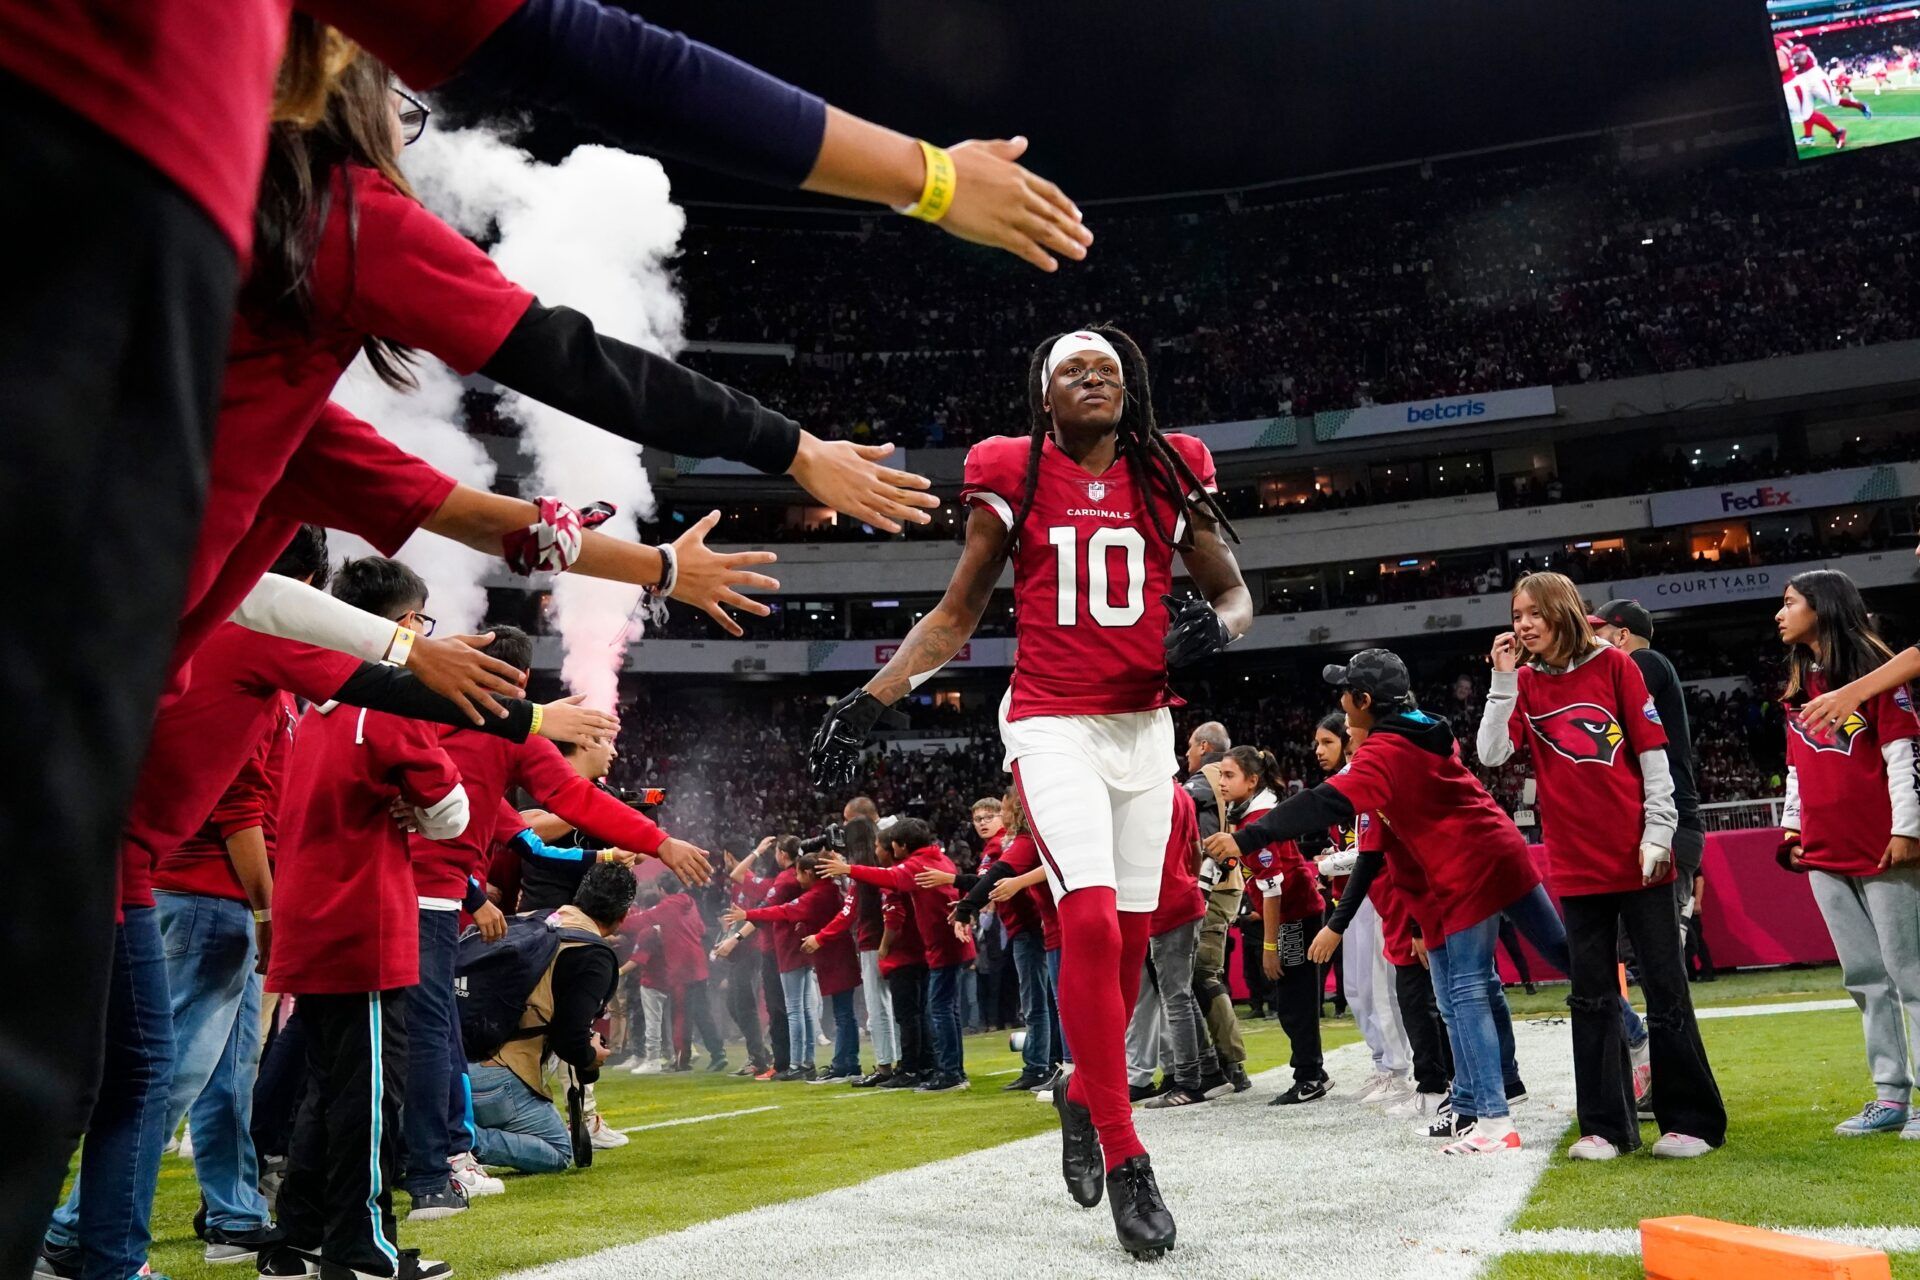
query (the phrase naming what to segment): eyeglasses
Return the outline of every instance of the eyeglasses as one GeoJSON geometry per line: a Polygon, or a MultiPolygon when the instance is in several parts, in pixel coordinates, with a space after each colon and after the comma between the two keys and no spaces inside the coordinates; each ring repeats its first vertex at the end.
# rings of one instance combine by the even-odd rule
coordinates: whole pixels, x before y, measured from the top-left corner
{"type": "Polygon", "coordinates": [[[421,634],[428,637],[432,636],[438,621],[432,616],[416,610],[407,615],[418,621],[422,628],[421,634]]]}
{"type": "Polygon", "coordinates": [[[421,137],[424,132],[431,114],[430,109],[421,101],[401,88],[395,87],[391,91],[403,102],[398,114],[402,129],[403,145],[410,145],[421,137]]]}

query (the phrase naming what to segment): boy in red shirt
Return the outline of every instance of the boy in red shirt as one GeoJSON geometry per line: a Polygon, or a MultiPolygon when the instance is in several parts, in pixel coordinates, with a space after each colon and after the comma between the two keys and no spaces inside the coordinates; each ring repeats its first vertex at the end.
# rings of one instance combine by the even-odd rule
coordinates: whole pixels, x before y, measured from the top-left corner
{"type": "MultiPolygon", "coordinates": [[[[294,1131],[279,1208],[287,1243],[260,1262],[263,1274],[296,1274],[317,1257],[325,1276],[341,1271],[426,1280],[451,1269],[396,1248],[390,1184],[399,1164],[399,1121],[405,1081],[407,995],[419,983],[419,905],[409,848],[410,832],[430,840],[448,840],[466,830],[470,811],[458,770],[430,725],[328,703],[303,717],[287,776],[277,888],[285,904],[267,975],[267,989],[296,995],[308,1038],[308,1087],[294,1131]]],[[[425,583],[398,563],[372,558],[343,565],[335,594],[396,622],[424,629],[425,583]]]]}
{"type": "Polygon", "coordinates": [[[915,924],[926,951],[928,968],[928,1020],[933,1040],[935,1075],[917,1087],[924,1092],[941,1092],[971,1087],[964,1068],[961,1022],[959,973],[974,957],[974,945],[956,936],[949,919],[949,906],[960,896],[951,884],[922,888],[915,881],[921,870],[956,871],[935,840],[931,828],[921,819],[901,818],[880,835],[888,865],[883,867],[852,866],[836,853],[821,860],[821,873],[908,893],[915,924]]]}
{"type": "Polygon", "coordinates": [[[812,1019],[807,988],[812,962],[801,942],[824,927],[840,909],[840,896],[834,885],[825,878],[821,856],[803,853],[791,870],[797,894],[761,907],[730,906],[721,918],[728,926],[747,922],[768,931],[778,968],[785,1003],[791,1066],[775,1078],[785,1080],[812,1080],[814,1076],[814,1052],[817,1029],[812,1019]]]}

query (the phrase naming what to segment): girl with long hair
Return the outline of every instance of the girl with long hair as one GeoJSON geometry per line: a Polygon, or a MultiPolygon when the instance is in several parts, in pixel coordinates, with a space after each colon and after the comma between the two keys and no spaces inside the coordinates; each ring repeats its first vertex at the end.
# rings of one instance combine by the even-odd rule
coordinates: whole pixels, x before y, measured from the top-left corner
{"type": "Polygon", "coordinates": [[[1514,629],[1496,638],[1491,653],[1494,674],[1477,739],[1482,764],[1495,768],[1524,751],[1532,755],[1551,875],[1565,912],[1580,1136],[1568,1153],[1575,1159],[1604,1160],[1640,1146],[1631,1061],[1619,1009],[1617,941],[1623,928],[1633,947],[1647,1004],[1655,1114],[1662,1132],[1652,1154],[1684,1158],[1703,1154],[1725,1142],[1726,1114],[1692,1013],[1670,855],[1678,814],[1659,713],[1632,658],[1595,636],[1577,587],[1563,575],[1539,572],[1520,579],[1511,594],[1514,629]]]}
{"type": "MultiPolygon", "coordinates": [[[[879,953],[885,927],[881,890],[871,885],[850,880],[844,886],[841,912],[814,934],[803,940],[803,948],[812,953],[852,933],[876,1060],[875,1071],[850,1081],[853,1087],[877,1087],[892,1078],[899,1058],[898,1032],[894,1022],[891,994],[880,972],[879,953]]],[[[864,816],[855,816],[844,823],[844,854],[851,865],[879,867],[876,822],[864,816]]]]}
{"type": "MultiPolygon", "coordinates": [[[[1903,684],[1873,696],[1831,731],[1815,728],[1790,715],[1787,725],[1787,775],[1781,865],[1806,874],[1841,961],[1846,987],[1860,1008],[1875,1096],[1857,1114],[1835,1126],[1837,1135],[1853,1137],[1897,1130],[1903,1138],[1920,1139],[1920,1122],[1912,1110],[1914,1029],[1920,1024],[1920,789],[1916,789],[1915,744],[1920,728],[1910,693],[1903,684]]],[[[1873,626],[1857,587],[1843,572],[1816,569],[1790,579],[1775,621],[1781,639],[1789,648],[1789,680],[1782,701],[1793,710],[1829,688],[1841,687],[1885,663],[1893,654],[1873,626]]]]}
{"type": "Polygon", "coordinates": [[[1226,540],[1233,532],[1212,493],[1217,488],[1211,456],[1199,439],[1162,433],[1155,421],[1147,363],[1135,341],[1114,327],[1095,327],[1047,338],[1036,347],[1026,370],[1028,433],[985,440],[968,451],[961,497],[973,505],[962,556],[943,599],[911,632],[878,675],[834,706],[809,752],[816,780],[826,784],[849,776],[879,715],[951,661],[979,623],[1002,569],[1012,563],[1019,653],[1000,717],[1006,756],[1054,889],[1062,923],[1061,1018],[1078,1064],[1066,1088],[1053,1093],[1063,1133],[1063,1176],[1075,1201],[1088,1207],[1108,1196],[1121,1245],[1137,1257],[1158,1256],[1174,1245],[1175,1228],[1134,1125],[1128,1100],[1124,1036],[1144,959],[1173,817],[1171,692],[1167,672],[1218,653],[1252,626],[1252,601],[1226,540]],[[1176,552],[1203,598],[1180,601],[1171,596],[1176,552]]]}

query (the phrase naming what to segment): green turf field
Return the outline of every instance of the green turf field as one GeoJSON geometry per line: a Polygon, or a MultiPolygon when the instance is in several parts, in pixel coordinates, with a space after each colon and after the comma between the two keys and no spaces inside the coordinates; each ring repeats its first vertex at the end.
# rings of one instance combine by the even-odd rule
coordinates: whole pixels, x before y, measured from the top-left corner
{"type": "MultiPolygon", "coordinates": [[[[1000,1093],[1018,1065],[1002,1033],[968,1038],[967,1061],[976,1085],[971,1092],[929,1097],[792,1083],[778,1085],[704,1074],[610,1078],[599,1088],[601,1109],[615,1128],[720,1116],[633,1133],[629,1146],[598,1153],[593,1169],[560,1175],[508,1178],[509,1190],[448,1221],[402,1226],[402,1244],[454,1262],[463,1280],[494,1276],[1049,1130],[1052,1110],[1026,1096],[1000,1093]]],[[[1696,1162],[1638,1160],[1576,1166],[1557,1155],[1513,1229],[1633,1227],[1645,1215],[1691,1212],[1766,1224],[1920,1226],[1920,1204],[1910,1194],[1920,1147],[1890,1138],[1847,1141],[1828,1136],[1832,1124],[1858,1108],[1868,1091],[1857,1016],[1843,1011],[1710,1020],[1702,1027],[1735,1122],[1728,1148],[1696,1162]]],[[[205,1266],[189,1226],[197,1194],[187,1163],[166,1158],[155,1213],[154,1270],[184,1280],[232,1280],[234,1269],[205,1266]]],[[[1841,996],[1835,969],[1738,974],[1694,989],[1700,1006],[1748,1005],[1841,996]]],[[[1536,1254],[1501,1258],[1485,1274],[1503,1279],[1639,1276],[1632,1258],[1536,1254]]],[[[1282,1063],[1287,1045],[1275,1022],[1248,1025],[1249,1067],[1256,1072],[1282,1063]]],[[[1517,1016],[1563,1013],[1564,986],[1510,993],[1517,1016]]],[[[1326,1023],[1328,1049],[1356,1039],[1350,1019],[1326,1023]]],[[[1920,1279],[1920,1254],[1896,1257],[1895,1274],[1920,1279]]],[[[1565,1138],[1529,1133],[1528,1140],[1563,1146],[1565,1138]]]]}
{"type": "MultiPolygon", "coordinates": [[[[1860,99],[1875,113],[1872,120],[1862,118],[1859,112],[1848,109],[1822,106],[1823,110],[1836,126],[1847,131],[1847,152],[1880,144],[1920,139],[1920,89],[1898,89],[1875,95],[1868,91],[1860,99]]],[[[1802,158],[1811,159],[1840,154],[1824,131],[1815,129],[1815,146],[1800,148],[1798,153],[1802,158]]],[[[1856,81],[1855,90],[1860,91],[1861,87],[1856,81]]]]}

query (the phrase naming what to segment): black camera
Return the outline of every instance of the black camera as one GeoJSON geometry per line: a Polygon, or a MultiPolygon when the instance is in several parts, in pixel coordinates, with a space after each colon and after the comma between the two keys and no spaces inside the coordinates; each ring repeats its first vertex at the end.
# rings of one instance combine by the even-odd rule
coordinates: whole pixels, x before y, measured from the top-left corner
{"type": "Polygon", "coordinates": [[[843,825],[836,823],[830,823],[821,835],[801,840],[799,846],[801,852],[810,854],[830,850],[841,853],[845,848],[845,830],[843,825]]]}
{"type": "Polygon", "coordinates": [[[617,800],[643,813],[663,805],[667,798],[666,788],[654,787],[636,787],[632,788],[606,783],[604,788],[617,800]]]}

